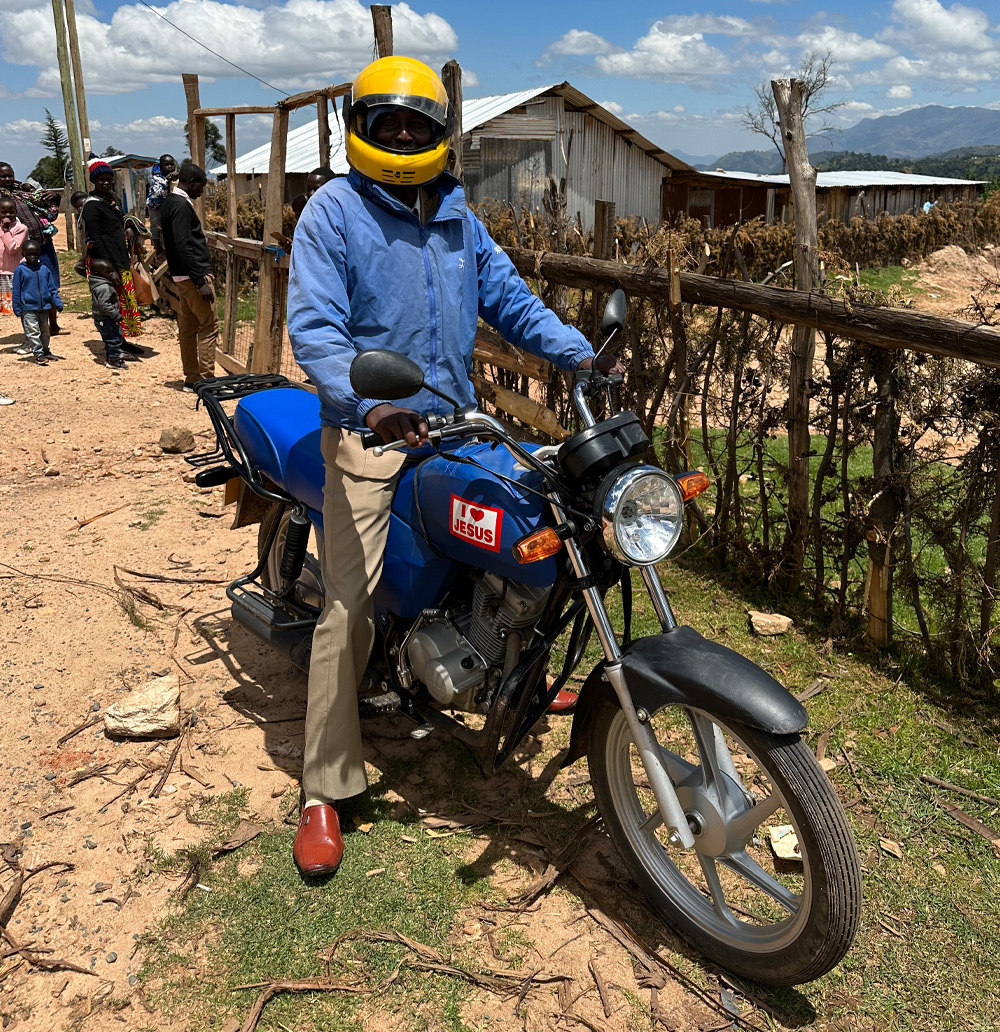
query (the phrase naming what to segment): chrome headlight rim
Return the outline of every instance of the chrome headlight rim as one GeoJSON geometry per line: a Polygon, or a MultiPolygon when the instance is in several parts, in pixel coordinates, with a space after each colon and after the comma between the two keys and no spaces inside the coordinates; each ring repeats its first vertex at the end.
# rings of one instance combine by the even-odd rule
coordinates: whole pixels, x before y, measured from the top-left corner
{"type": "Polygon", "coordinates": [[[679,540],[683,526],[684,501],[682,492],[672,477],[657,467],[642,464],[616,469],[609,474],[597,492],[596,516],[601,525],[603,542],[608,552],[623,565],[638,567],[650,566],[665,559],[673,550],[679,540]],[[619,527],[616,517],[621,515],[622,500],[636,485],[646,478],[653,478],[666,488],[667,492],[675,497],[677,515],[666,547],[658,554],[649,558],[638,559],[627,551],[619,536],[619,527]]]}

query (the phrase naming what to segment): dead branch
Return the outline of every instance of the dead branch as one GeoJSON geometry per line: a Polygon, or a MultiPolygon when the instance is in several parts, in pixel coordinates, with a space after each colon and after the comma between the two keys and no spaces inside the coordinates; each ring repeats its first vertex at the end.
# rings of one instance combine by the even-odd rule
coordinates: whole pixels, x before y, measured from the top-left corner
{"type": "MultiPolygon", "coordinates": [[[[369,988],[346,983],[317,978],[288,981],[277,981],[266,983],[266,987],[256,1001],[241,1027],[241,1032],[252,1032],[257,1026],[264,1008],[268,1001],[281,992],[317,992],[336,991],[356,993],[365,993],[372,992],[369,988]]],[[[238,986],[237,989],[254,988],[258,986],[238,986]]]]}
{"type": "Polygon", "coordinates": [[[103,716],[98,716],[83,723],[77,726],[58,739],[56,744],[58,748],[64,744],[76,735],[89,728],[103,721],[103,716]]]}
{"type": "Polygon", "coordinates": [[[161,582],[188,584],[221,584],[228,583],[228,578],[221,579],[211,578],[181,578],[158,574],[144,572],[124,567],[115,567],[123,572],[141,578],[161,582]]]}
{"type": "Polygon", "coordinates": [[[962,787],[950,782],[928,775],[924,774],[920,776],[920,780],[926,783],[940,787],[957,794],[972,798],[990,805],[1000,807],[1000,800],[962,787]]]}

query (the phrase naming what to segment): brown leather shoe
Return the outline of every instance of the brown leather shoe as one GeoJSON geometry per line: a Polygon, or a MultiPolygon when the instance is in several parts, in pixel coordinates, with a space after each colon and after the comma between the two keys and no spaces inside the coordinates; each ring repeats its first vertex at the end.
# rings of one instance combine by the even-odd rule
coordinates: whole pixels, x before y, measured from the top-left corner
{"type": "Polygon", "coordinates": [[[326,804],[317,804],[303,808],[293,848],[293,857],[302,874],[308,876],[317,876],[331,874],[337,870],[344,853],[344,845],[337,812],[333,806],[326,804]]]}
{"type": "Polygon", "coordinates": [[[565,690],[560,690],[550,704],[548,708],[547,712],[551,714],[567,714],[573,711],[578,700],[578,694],[565,690]]]}

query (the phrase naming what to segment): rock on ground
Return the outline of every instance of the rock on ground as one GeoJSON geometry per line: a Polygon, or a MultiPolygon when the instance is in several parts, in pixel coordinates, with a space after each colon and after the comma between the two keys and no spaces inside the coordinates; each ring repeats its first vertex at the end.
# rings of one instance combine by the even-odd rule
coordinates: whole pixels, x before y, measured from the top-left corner
{"type": "Polygon", "coordinates": [[[182,453],[194,450],[195,444],[193,432],[189,428],[172,427],[163,429],[160,436],[159,445],[163,452],[170,453],[182,453]]]}
{"type": "Polygon", "coordinates": [[[179,679],[176,674],[170,674],[150,680],[131,692],[128,697],[109,706],[105,713],[104,726],[107,734],[128,737],[167,737],[177,734],[180,728],[180,700],[179,679]]]}
{"type": "Polygon", "coordinates": [[[767,614],[756,611],[748,611],[752,630],[759,635],[770,636],[778,635],[788,632],[795,622],[790,618],[779,614],[767,614]]]}

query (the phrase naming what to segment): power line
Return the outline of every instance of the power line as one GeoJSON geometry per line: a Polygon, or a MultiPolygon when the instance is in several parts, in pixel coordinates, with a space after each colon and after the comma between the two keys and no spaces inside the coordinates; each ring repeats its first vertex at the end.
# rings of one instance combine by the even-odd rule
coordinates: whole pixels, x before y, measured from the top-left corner
{"type": "Polygon", "coordinates": [[[288,97],[290,94],[278,87],[268,82],[246,69],[213,50],[188,32],[168,19],[144,0],[139,0],[140,4],[148,9],[159,18],[216,57],[267,87],[288,97]]]}

